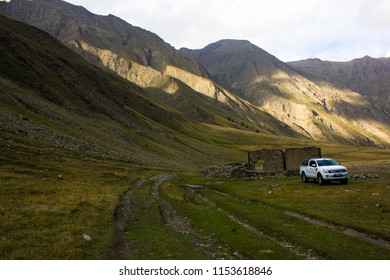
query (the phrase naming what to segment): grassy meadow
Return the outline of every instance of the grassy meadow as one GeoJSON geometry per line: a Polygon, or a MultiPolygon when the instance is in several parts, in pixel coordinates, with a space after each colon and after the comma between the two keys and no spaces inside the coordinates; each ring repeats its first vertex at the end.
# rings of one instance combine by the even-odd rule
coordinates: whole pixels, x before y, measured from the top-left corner
{"type": "Polygon", "coordinates": [[[390,239],[389,220],[390,150],[373,147],[360,147],[318,142],[304,138],[266,113],[231,100],[225,104],[199,95],[183,83],[180,93],[167,96],[165,91],[155,89],[148,91],[88,63],[46,33],[0,15],[0,49],[2,61],[0,65],[0,259],[260,259],[390,259],[389,249],[346,234],[339,228],[332,228],[311,222],[310,217],[386,240],[390,239]],[[376,173],[377,179],[351,181],[347,186],[331,185],[320,187],[315,184],[304,184],[297,178],[271,178],[255,181],[237,181],[201,177],[201,171],[215,165],[247,160],[247,151],[268,148],[283,148],[320,146],[325,157],[332,157],[346,165],[353,174],[376,173]],[[174,174],[174,178],[158,186],[155,180],[157,174],[174,174]],[[188,188],[186,184],[200,184],[202,188],[188,188]]]}
{"type": "Polygon", "coordinates": [[[193,183],[193,179],[182,179],[163,187],[162,191],[165,195],[177,208],[179,212],[193,220],[197,227],[210,234],[210,223],[215,225],[212,232],[217,238],[223,240],[237,250],[255,259],[289,259],[313,257],[323,259],[388,259],[390,255],[389,249],[347,235],[337,228],[351,228],[368,235],[382,238],[389,243],[390,239],[390,197],[389,174],[381,174],[378,179],[352,181],[346,186],[334,183],[321,187],[314,183],[303,184],[299,178],[266,178],[262,180],[230,180],[224,181],[201,179],[194,181],[205,188],[195,190],[185,186],[193,183]],[[298,213],[324,221],[336,226],[333,228],[317,224],[289,215],[289,212],[298,213]],[[248,239],[243,237],[249,234],[253,233],[253,228],[260,230],[261,234],[248,239]],[[203,219],[199,214],[206,207],[210,208],[203,219]],[[193,195],[193,200],[188,200],[189,192],[193,195]],[[234,223],[231,217],[236,217],[234,223]],[[213,219],[218,219],[219,225],[213,219]],[[297,248],[287,253],[292,248],[297,248]]]}
{"type": "Polygon", "coordinates": [[[1,139],[0,196],[0,259],[109,259],[113,258],[144,259],[304,259],[312,258],[331,259],[390,259],[389,249],[344,234],[339,230],[325,227],[285,214],[291,211],[390,240],[390,174],[389,169],[390,151],[375,148],[334,145],[303,140],[207,126],[197,126],[197,130],[208,137],[203,139],[198,135],[198,140],[203,150],[209,147],[211,155],[220,155],[211,162],[197,156],[197,170],[183,164],[174,168],[139,165],[132,162],[88,156],[72,151],[50,150],[37,144],[33,146],[20,141],[11,142],[1,139]],[[375,173],[379,177],[375,179],[350,181],[348,185],[331,184],[321,187],[314,183],[303,184],[299,178],[270,178],[242,181],[200,177],[199,171],[214,164],[246,160],[246,151],[272,147],[281,148],[311,146],[321,146],[324,156],[332,156],[349,167],[352,174],[375,173]],[[169,226],[161,215],[161,204],[151,194],[152,183],[146,179],[160,173],[175,173],[175,178],[163,184],[158,191],[161,199],[170,205],[172,213],[185,219],[192,228],[191,232],[180,232],[169,226]],[[129,201],[130,208],[129,215],[123,235],[130,248],[127,255],[117,254],[114,244],[116,226],[115,211],[125,193],[134,189],[129,201]],[[187,188],[186,184],[197,184],[205,187],[200,189],[187,188]],[[139,188],[135,188],[138,179],[146,180],[139,188]]]}

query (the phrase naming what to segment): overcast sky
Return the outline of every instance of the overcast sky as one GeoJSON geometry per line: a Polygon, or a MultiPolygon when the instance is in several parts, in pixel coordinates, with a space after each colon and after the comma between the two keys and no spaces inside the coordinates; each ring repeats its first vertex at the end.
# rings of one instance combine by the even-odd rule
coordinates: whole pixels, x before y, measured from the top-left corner
{"type": "Polygon", "coordinates": [[[246,39],[284,61],[289,61],[310,58],[319,58],[323,60],[344,61],[365,56],[379,57],[390,56],[390,0],[233,0],[103,0],[67,0],[67,2],[83,6],[94,13],[103,15],[112,14],[120,17],[130,23],[156,33],[164,40],[176,48],[187,47],[193,49],[198,49],[221,39],[246,39]]]}

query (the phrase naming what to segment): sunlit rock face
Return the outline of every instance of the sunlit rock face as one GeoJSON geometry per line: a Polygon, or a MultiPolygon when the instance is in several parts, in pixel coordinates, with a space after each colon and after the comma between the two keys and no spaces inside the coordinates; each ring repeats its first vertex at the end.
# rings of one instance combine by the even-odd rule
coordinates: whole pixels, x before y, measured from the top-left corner
{"type": "MultiPolygon", "coordinates": [[[[160,89],[166,96],[162,97],[158,91],[151,91],[165,104],[203,121],[215,124],[217,119],[233,120],[237,118],[242,125],[256,131],[264,129],[272,133],[306,137],[311,139],[363,145],[390,145],[389,74],[388,59],[376,60],[368,57],[343,64],[331,64],[315,60],[302,63],[285,63],[250,42],[241,40],[223,40],[212,44],[200,50],[191,50],[185,49],[178,51],[153,33],[132,25],[112,15],[104,16],[95,15],[80,6],[76,6],[57,0],[15,1],[0,3],[0,10],[4,14],[42,29],[49,33],[80,54],[89,61],[111,71],[145,89],[160,89]],[[196,93],[202,95],[203,99],[196,97],[196,93]]],[[[237,127],[236,123],[228,124],[237,127]]]]}
{"type": "Polygon", "coordinates": [[[317,140],[327,140],[358,144],[382,144],[390,142],[390,115],[386,110],[386,106],[380,106],[365,95],[353,90],[354,87],[343,86],[339,83],[332,83],[331,79],[310,78],[294,68],[294,64],[287,64],[247,41],[237,40],[223,40],[212,44],[200,50],[193,50],[183,49],[182,51],[198,61],[216,78],[217,82],[231,89],[241,97],[264,110],[281,121],[294,128],[297,132],[317,140]]]}

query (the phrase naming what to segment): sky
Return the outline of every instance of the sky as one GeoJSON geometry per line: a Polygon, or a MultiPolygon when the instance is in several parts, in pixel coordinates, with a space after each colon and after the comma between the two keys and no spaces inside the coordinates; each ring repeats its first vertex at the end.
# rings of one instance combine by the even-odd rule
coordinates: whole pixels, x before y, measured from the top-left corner
{"type": "Polygon", "coordinates": [[[113,14],[132,24],[155,33],[177,49],[183,47],[198,49],[222,39],[245,39],[270,53],[285,62],[310,58],[319,58],[323,60],[338,61],[347,61],[367,55],[374,57],[390,57],[390,0],[233,0],[92,0],[65,0],[70,3],[83,6],[94,13],[102,15],[113,14]]]}

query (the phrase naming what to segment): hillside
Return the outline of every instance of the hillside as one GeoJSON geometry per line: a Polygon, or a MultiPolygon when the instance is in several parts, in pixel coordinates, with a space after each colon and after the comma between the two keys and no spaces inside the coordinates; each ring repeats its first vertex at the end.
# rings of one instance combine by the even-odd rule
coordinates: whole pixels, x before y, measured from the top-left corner
{"type": "Polygon", "coordinates": [[[264,133],[289,136],[347,144],[386,146],[390,145],[390,123],[387,111],[372,103],[372,99],[350,88],[340,87],[335,83],[321,81],[301,72],[247,41],[233,40],[224,40],[211,44],[201,50],[176,50],[156,35],[140,28],[135,27],[112,15],[104,16],[94,15],[83,8],[60,1],[37,0],[33,1],[13,0],[9,3],[0,2],[0,11],[9,16],[40,28],[51,34],[92,63],[102,68],[107,69],[143,88],[144,96],[183,114],[192,121],[264,133]]]}
{"type": "Polygon", "coordinates": [[[323,61],[319,59],[312,59],[290,62],[288,64],[305,76],[313,80],[320,82],[328,82],[340,88],[348,88],[363,95],[379,108],[383,108],[390,117],[390,58],[372,58],[367,56],[362,58],[357,59],[347,62],[339,62],[323,61]]]}
{"type": "Polygon", "coordinates": [[[190,121],[181,113],[162,106],[145,97],[143,90],[135,85],[115,75],[102,70],[90,64],[48,34],[28,25],[0,16],[0,51],[2,59],[0,66],[0,92],[1,160],[5,163],[11,161],[19,153],[30,155],[50,154],[58,151],[65,152],[78,158],[90,157],[109,158],[140,165],[173,167],[184,166],[190,167],[206,161],[213,162],[218,159],[218,151],[213,152],[204,133],[205,128],[190,121]]]}
{"type": "Polygon", "coordinates": [[[73,5],[61,0],[36,0],[32,1],[24,0],[13,0],[10,2],[0,2],[0,11],[4,14],[10,17],[34,26],[47,32],[69,46],[73,41],[82,42],[90,42],[91,45],[101,49],[110,49],[122,56],[143,65],[151,66],[161,71],[168,65],[172,65],[200,75],[206,75],[205,70],[201,68],[198,64],[186,58],[155,34],[138,27],[132,25],[113,15],[101,16],[92,13],[80,6],[73,5]]]}
{"type": "Polygon", "coordinates": [[[72,5],[62,1],[35,0],[37,1],[14,0],[9,3],[0,2],[0,11],[13,18],[35,26],[51,34],[92,63],[102,68],[110,70],[143,88],[145,93],[149,96],[183,113],[192,120],[207,123],[281,135],[300,136],[292,129],[270,115],[238,97],[209,79],[209,75],[200,64],[180,53],[156,35],[140,28],[133,26],[114,16],[100,16],[92,14],[82,7],[72,5]]]}
{"type": "MultiPolygon", "coordinates": [[[[384,143],[388,127],[374,121],[375,108],[365,107],[368,101],[356,93],[345,91],[336,102],[321,102],[330,92],[321,92],[315,83],[296,74],[290,67],[271,56],[267,58],[274,73],[261,72],[265,80],[263,95],[257,107],[211,79],[209,74],[195,74],[204,67],[189,58],[183,58],[192,65],[181,68],[175,61],[178,57],[166,58],[169,63],[161,70],[98,45],[111,35],[90,36],[88,42],[74,38],[65,44],[45,31],[0,14],[0,260],[146,260],[313,259],[326,260],[389,259],[390,171],[390,149],[382,149],[370,145],[384,143]],[[199,171],[229,162],[246,161],[249,151],[264,148],[286,148],[320,146],[324,156],[343,161],[352,176],[348,189],[332,184],[326,187],[303,183],[299,177],[267,176],[259,180],[206,177],[199,171]],[[306,117],[327,134],[323,137],[305,129],[297,124],[306,117]],[[383,130],[376,135],[364,130],[371,121],[374,129],[383,126],[383,130]],[[341,145],[337,142],[371,144],[366,146],[341,145]],[[328,121],[333,121],[331,130],[327,129],[328,121]],[[343,129],[337,132],[335,121],[343,129]],[[347,117],[355,116],[355,121],[348,121],[347,117]],[[361,129],[353,126],[357,119],[361,129]],[[313,138],[327,139],[320,143],[313,138]]],[[[35,274],[42,278],[42,269],[27,269],[29,277],[35,274]]],[[[47,2],[40,0],[28,1],[12,0],[13,4],[47,2]]],[[[34,10],[23,10],[23,4],[20,12],[34,15],[34,10]]],[[[49,10],[41,9],[39,15],[50,14],[49,10]]],[[[79,6],[76,11],[92,15],[79,6]]],[[[248,49],[259,50],[246,42],[248,49]]],[[[0,2],[0,10],[9,4],[0,2]]],[[[62,9],[63,2],[53,1],[62,9]]]]}
{"type": "MultiPolygon", "coordinates": [[[[290,67],[262,49],[245,40],[232,40],[226,39],[211,44],[200,50],[192,50],[184,48],[180,49],[180,51],[192,57],[205,67],[213,76],[218,82],[231,89],[242,97],[256,105],[260,104],[261,96],[247,89],[244,85],[250,86],[253,81],[253,77],[262,76],[270,76],[279,70],[290,71],[290,67]]],[[[272,92],[272,87],[269,88],[272,92]]]]}
{"type": "Polygon", "coordinates": [[[247,41],[235,40],[222,40],[199,50],[182,49],[183,52],[197,60],[213,75],[218,82],[237,93],[243,98],[269,113],[276,118],[292,127],[298,132],[314,139],[327,140],[346,143],[359,144],[374,144],[378,145],[390,143],[390,125],[388,115],[382,110],[371,103],[369,99],[349,88],[340,88],[330,82],[322,83],[304,76],[287,64],[247,41]]]}

